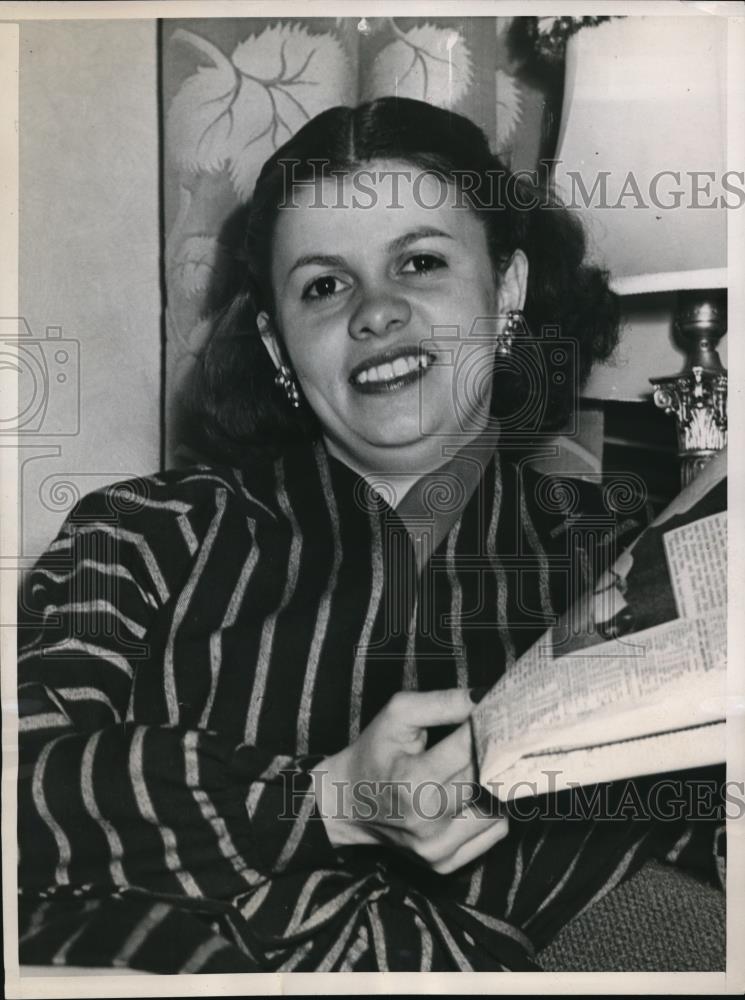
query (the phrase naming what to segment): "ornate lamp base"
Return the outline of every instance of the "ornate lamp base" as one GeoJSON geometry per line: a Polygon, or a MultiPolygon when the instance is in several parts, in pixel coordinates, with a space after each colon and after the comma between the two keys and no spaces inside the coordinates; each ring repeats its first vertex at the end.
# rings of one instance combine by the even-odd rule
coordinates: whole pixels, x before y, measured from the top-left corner
{"type": "Polygon", "coordinates": [[[655,387],[654,402],[658,407],[675,416],[678,436],[678,454],[681,461],[681,486],[687,485],[714,454],[727,445],[727,373],[714,374],[705,371],[699,366],[694,366],[689,374],[651,380],[655,387]]]}
{"type": "Polygon", "coordinates": [[[727,445],[727,373],[722,365],[716,347],[727,326],[726,291],[711,292],[695,291],[680,294],[674,325],[689,351],[686,367],[679,375],[649,379],[654,387],[654,404],[676,418],[682,487],[687,485],[713,455],[727,445]]]}

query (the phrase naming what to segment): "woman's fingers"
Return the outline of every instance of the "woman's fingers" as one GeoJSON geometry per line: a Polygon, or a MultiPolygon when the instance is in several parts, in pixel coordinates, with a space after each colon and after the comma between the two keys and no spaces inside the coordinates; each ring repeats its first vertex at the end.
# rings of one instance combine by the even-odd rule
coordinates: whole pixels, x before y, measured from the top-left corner
{"type": "Polygon", "coordinates": [[[426,728],[443,725],[459,724],[467,719],[473,708],[473,703],[467,689],[455,688],[425,692],[402,691],[395,694],[388,703],[387,709],[396,722],[408,726],[426,728]]]}
{"type": "Polygon", "coordinates": [[[429,798],[433,800],[437,797],[442,807],[442,816],[455,817],[461,814],[468,803],[472,802],[479,793],[480,786],[473,778],[473,768],[469,760],[465,767],[437,779],[425,767],[421,769],[421,773],[426,775],[426,779],[419,782],[432,790],[429,798]]]}
{"type": "Polygon", "coordinates": [[[442,801],[433,796],[417,809],[418,823],[402,832],[402,842],[421,860],[438,872],[452,871],[476,857],[506,835],[509,825],[497,800],[491,800],[487,806],[462,803],[458,814],[454,815],[445,812],[442,801]]]}
{"type": "MultiPolygon", "coordinates": [[[[352,745],[324,760],[325,768],[316,773],[316,793],[325,823],[340,827],[330,832],[331,841],[346,844],[384,841],[405,849],[433,868],[462,857],[466,843],[479,843],[485,829],[489,837],[498,839],[502,834],[492,828],[503,823],[499,817],[478,815],[466,805],[473,797],[475,771],[470,727],[466,721],[473,710],[473,701],[465,688],[424,692],[400,692],[392,698],[352,745]],[[425,750],[428,729],[444,725],[456,725],[457,729],[430,750],[425,750]],[[327,813],[328,788],[333,787],[337,794],[341,785],[343,804],[342,818],[327,813]]],[[[467,851],[477,852],[477,846],[467,851]]]]}
{"type": "Polygon", "coordinates": [[[506,837],[509,831],[509,824],[506,816],[498,819],[481,820],[478,826],[470,828],[477,831],[474,835],[461,842],[451,853],[433,866],[436,871],[441,874],[448,874],[455,871],[479,857],[497,843],[506,837]]]}
{"type": "Polygon", "coordinates": [[[432,747],[419,755],[419,759],[422,769],[431,776],[443,781],[447,780],[458,774],[462,774],[467,781],[476,778],[475,762],[473,759],[471,730],[469,724],[463,723],[455,730],[432,747]]]}
{"type": "Polygon", "coordinates": [[[448,739],[448,747],[441,749],[439,744],[430,750],[413,754],[402,754],[397,758],[396,775],[402,799],[407,803],[406,813],[410,816],[415,827],[420,826],[422,820],[429,818],[445,819],[457,815],[462,811],[464,803],[473,797],[475,771],[468,741],[454,733],[448,739]]]}
{"type": "Polygon", "coordinates": [[[412,827],[416,835],[424,837],[432,835],[434,820],[445,826],[453,822],[462,829],[464,820],[472,820],[477,824],[482,820],[501,816],[501,805],[479,783],[473,780],[471,764],[444,779],[438,780],[432,777],[430,772],[419,767],[408,775],[399,786],[407,804],[407,813],[412,819],[412,827]]]}

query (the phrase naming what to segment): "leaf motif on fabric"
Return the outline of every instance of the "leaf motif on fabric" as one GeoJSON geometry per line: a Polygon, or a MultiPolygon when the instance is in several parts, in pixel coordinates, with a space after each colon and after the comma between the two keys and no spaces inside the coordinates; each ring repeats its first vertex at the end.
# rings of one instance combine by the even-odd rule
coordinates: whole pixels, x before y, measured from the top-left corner
{"type": "Polygon", "coordinates": [[[519,87],[513,76],[501,70],[496,70],[496,144],[499,151],[513,134],[522,114],[522,103],[519,87]]]}
{"type": "Polygon", "coordinates": [[[187,334],[187,345],[190,352],[196,355],[206,346],[212,332],[214,325],[213,317],[205,317],[196,321],[187,334]]]}
{"type": "Polygon", "coordinates": [[[374,59],[368,88],[371,98],[392,95],[422,100],[443,107],[451,107],[459,101],[467,91],[472,79],[471,56],[463,36],[455,30],[424,24],[403,32],[393,24],[396,39],[384,47],[374,59]]]}
{"type": "Polygon", "coordinates": [[[179,285],[189,298],[197,297],[206,291],[215,271],[220,253],[220,248],[217,238],[205,235],[194,235],[184,239],[175,254],[171,266],[172,271],[179,285]]]}
{"type": "Polygon", "coordinates": [[[184,81],[171,103],[166,120],[166,136],[168,152],[180,166],[193,171],[215,172],[223,169],[226,159],[226,144],[232,125],[232,106],[239,83],[230,60],[214,45],[202,37],[184,29],[177,29],[172,36],[172,42],[185,42],[212,61],[213,66],[199,66],[194,74],[184,81]]]}
{"type": "Polygon", "coordinates": [[[229,58],[209,41],[184,28],[175,31],[172,39],[190,44],[210,60],[214,65],[200,68],[185,80],[172,102],[167,115],[167,141],[170,155],[186,170],[212,172],[227,168],[238,198],[249,198],[263,162],[313,116],[349,97],[350,68],[341,43],[331,34],[310,35],[303,25],[284,22],[267,28],[256,36],[250,36],[238,44],[229,58]]]}
{"type": "Polygon", "coordinates": [[[197,318],[186,316],[177,318],[171,309],[166,309],[166,336],[168,347],[168,360],[169,371],[175,367],[180,359],[187,356],[192,358],[197,357],[207,343],[214,329],[214,316],[208,316],[197,318]],[[180,321],[184,321],[183,328],[180,321]]]}

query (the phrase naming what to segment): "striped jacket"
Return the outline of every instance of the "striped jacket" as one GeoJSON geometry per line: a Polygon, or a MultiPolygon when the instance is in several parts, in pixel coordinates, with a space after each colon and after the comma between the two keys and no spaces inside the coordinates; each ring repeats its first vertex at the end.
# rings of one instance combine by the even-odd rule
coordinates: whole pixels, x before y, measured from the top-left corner
{"type": "MultiPolygon", "coordinates": [[[[433,481],[417,517],[405,520],[359,477],[315,444],[242,469],[200,466],[116,485],[83,498],[27,581],[20,621],[18,662],[21,747],[19,780],[20,944],[21,962],[130,967],[154,971],[537,969],[536,953],[564,923],[637,868],[651,853],[697,864],[698,839],[684,815],[666,825],[626,813],[610,822],[568,814],[511,819],[509,836],[480,859],[450,876],[434,875],[381,848],[332,849],[316,806],[308,771],[323,757],[348,745],[397,690],[490,685],[547,628],[572,596],[572,581],[587,581],[618,540],[617,522],[582,483],[557,490],[515,456],[492,454],[470,492],[446,473],[433,481]],[[429,541],[428,558],[418,559],[413,537],[429,541]]],[[[710,830],[703,841],[714,872],[710,830]]]]}

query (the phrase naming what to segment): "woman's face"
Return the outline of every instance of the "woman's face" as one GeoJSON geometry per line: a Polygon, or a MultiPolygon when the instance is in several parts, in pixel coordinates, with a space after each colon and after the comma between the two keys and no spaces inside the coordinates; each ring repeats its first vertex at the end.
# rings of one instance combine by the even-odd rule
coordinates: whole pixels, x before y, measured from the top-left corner
{"type": "Polygon", "coordinates": [[[294,190],[290,207],[281,208],[273,239],[271,273],[276,312],[272,324],[262,314],[264,340],[276,364],[288,360],[306,398],[319,419],[329,450],[360,472],[425,471],[442,461],[442,445],[465,443],[481,431],[489,414],[494,334],[506,322],[505,311],[522,306],[527,268],[524,256],[516,253],[497,290],[483,224],[470,210],[458,206],[452,187],[445,199],[442,181],[405,163],[374,161],[363,171],[294,190]],[[392,188],[391,171],[397,171],[397,191],[392,188]]]}

